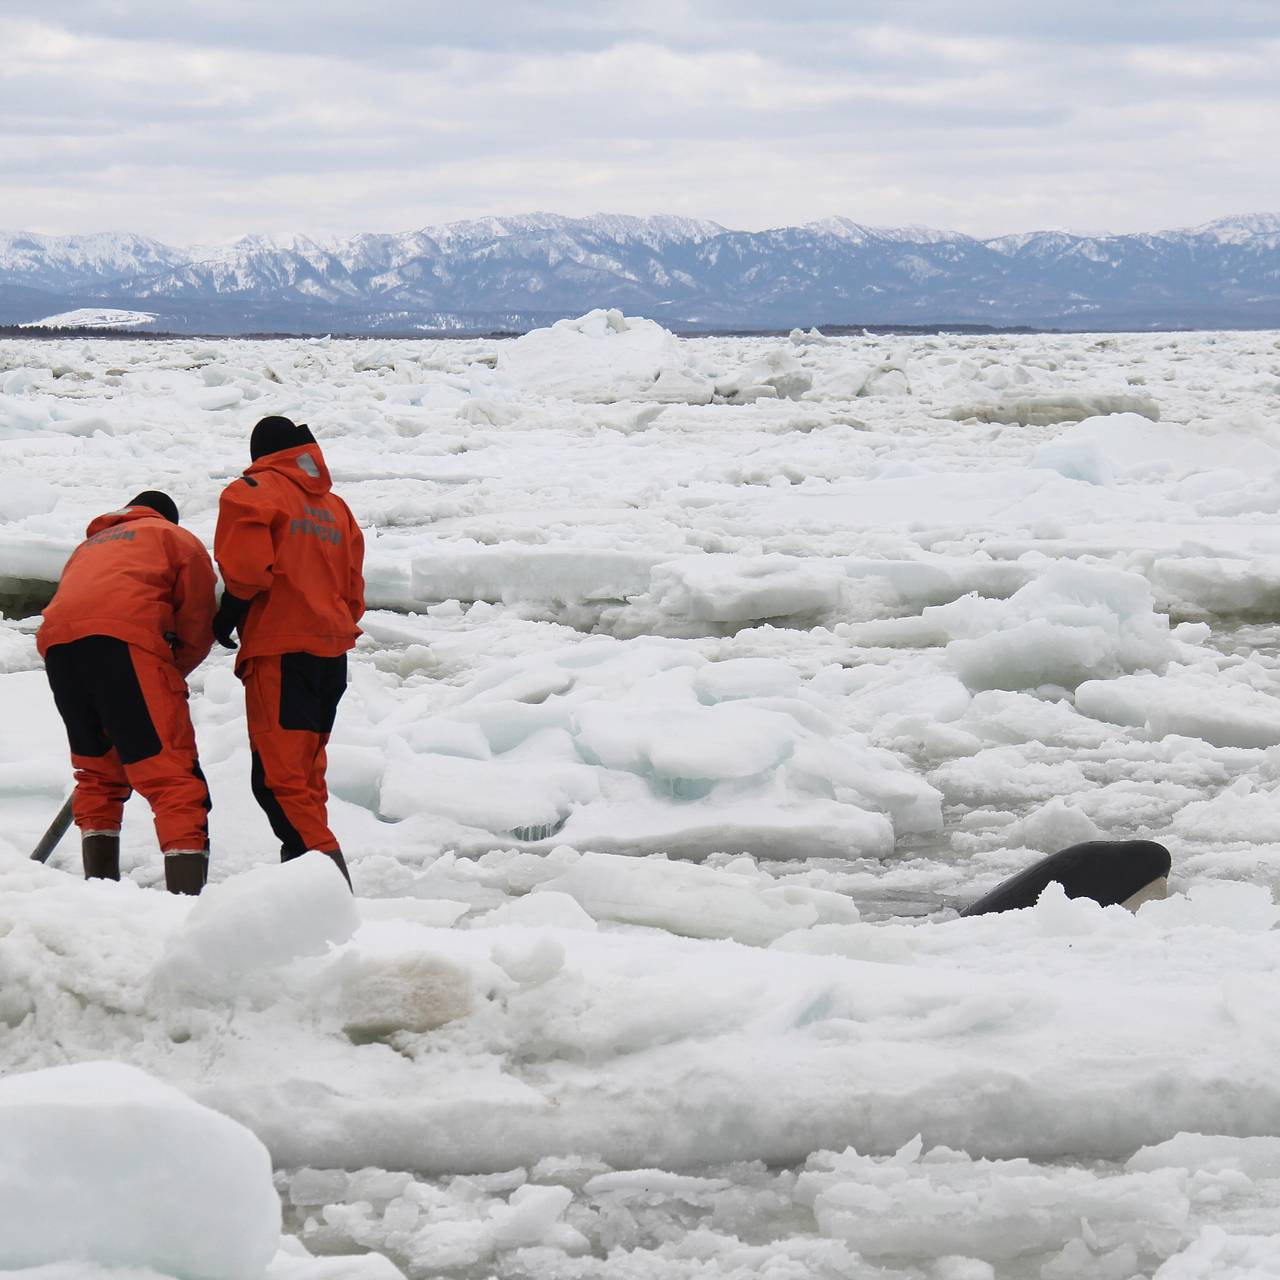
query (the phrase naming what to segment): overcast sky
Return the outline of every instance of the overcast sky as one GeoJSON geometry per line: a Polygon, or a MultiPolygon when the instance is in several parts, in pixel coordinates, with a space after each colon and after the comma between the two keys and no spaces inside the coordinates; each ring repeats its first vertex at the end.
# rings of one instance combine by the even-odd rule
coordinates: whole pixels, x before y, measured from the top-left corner
{"type": "Polygon", "coordinates": [[[840,214],[873,224],[921,223],[984,235],[1051,227],[1123,231],[1190,225],[1230,213],[1280,210],[1280,0],[709,0],[360,0],[0,0],[0,227],[58,233],[127,228],[176,243],[225,239],[249,231],[332,233],[405,230],[457,218],[532,211],[688,214],[752,230],[840,214]]]}

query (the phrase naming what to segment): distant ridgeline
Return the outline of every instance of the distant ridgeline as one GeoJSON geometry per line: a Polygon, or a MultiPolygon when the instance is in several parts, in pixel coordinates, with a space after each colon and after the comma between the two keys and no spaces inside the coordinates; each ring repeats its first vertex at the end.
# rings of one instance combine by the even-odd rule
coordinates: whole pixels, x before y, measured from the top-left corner
{"type": "Polygon", "coordinates": [[[970,325],[1089,329],[1280,327],[1280,213],[1227,218],[1192,229],[1114,236],[1037,232],[986,240],[920,227],[870,228],[842,218],[759,232],[742,232],[688,218],[532,215],[454,223],[401,234],[364,234],[344,240],[251,235],[225,245],[178,248],[130,233],[59,237],[0,231],[0,325],[33,325],[94,310],[144,313],[146,331],[192,333],[408,333],[521,331],[604,305],[648,316],[676,329],[735,330],[817,325],[970,325]]]}

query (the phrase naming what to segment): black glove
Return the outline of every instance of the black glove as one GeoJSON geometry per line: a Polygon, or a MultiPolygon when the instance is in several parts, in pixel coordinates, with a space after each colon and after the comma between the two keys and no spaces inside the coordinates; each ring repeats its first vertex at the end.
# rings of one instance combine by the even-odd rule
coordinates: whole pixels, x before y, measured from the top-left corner
{"type": "Polygon", "coordinates": [[[234,650],[239,646],[233,637],[233,633],[241,624],[250,607],[251,601],[239,598],[224,589],[220,603],[212,623],[212,629],[215,637],[222,646],[234,650]]]}

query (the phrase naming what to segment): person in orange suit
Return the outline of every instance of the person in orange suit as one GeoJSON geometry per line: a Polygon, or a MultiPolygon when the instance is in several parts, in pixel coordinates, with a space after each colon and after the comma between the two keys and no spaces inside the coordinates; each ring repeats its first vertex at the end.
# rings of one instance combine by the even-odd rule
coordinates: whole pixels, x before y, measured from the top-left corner
{"type": "Polygon", "coordinates": [[[81,834],[85,878],[120,879],[120,832],[124,803],[135,789],[149,801],[164,861],[166,886],[173,893],[198,894],[207,879],[209,791],[199,764],[185,678],[210,652],[217,583],[208,552],[194,535],[178,525],[178,510],[168,494],[146,490],[121,509],[97,517],[70,558],[36,636],[55,702],[67,730],[76,783],[71,810],[81,834]]]}
{"type": "Polygon", "coordinates": [[[363,537],[347,505],[333,492],[327,464],[308,427],[274,415],[257,422],[250,439],[251,467],[221,493],[214,552],[225,587],[212,629],[220,643],[234,650],[240,632],[236,671],[245,688],[253,792],[281,845],[282,862],[314,849],[328,854],[350,884],[350,875],[338,841],[327,824],[326,747],[347,678],[347,654],[360,634],[357,624],[364,611],[363,537]]]}

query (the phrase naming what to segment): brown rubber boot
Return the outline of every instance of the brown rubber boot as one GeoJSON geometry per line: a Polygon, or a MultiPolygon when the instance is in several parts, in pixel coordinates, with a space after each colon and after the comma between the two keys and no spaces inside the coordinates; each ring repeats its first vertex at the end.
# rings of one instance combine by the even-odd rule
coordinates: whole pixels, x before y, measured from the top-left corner
{"type": "Polygon", "coordinates": [[[164,859],[166,887],[170,893],[194,896],[200,893],[207,881],[208,855],[206,851],[192,850],[173,850],[164,852],[164,859]]]}
{"type": "Polygon", "coordinates": [[[120,839],[118,831],[87,831],[82,834],[82,856],[85,879],[104,878],[118,881],[120,877],[119,857],[120,839]]]}
{"type": "Polygon", "coordinates": [[[324,851],[327,857],[329,857],[336,865],[346,881],[349,888],[354,896],[354,891],[350,876],[344,856],[340,850],[324,851]]]}

